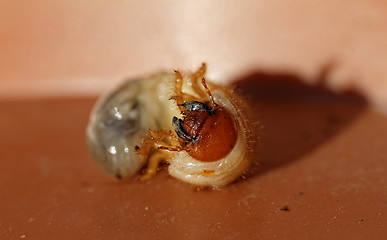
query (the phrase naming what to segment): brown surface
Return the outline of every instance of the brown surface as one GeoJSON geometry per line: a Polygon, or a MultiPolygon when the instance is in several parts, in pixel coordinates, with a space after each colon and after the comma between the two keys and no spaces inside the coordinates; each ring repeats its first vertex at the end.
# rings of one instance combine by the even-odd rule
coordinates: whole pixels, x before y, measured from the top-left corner
{"type": "Polygon", "coordinates": [[[140,183],[135,179],[119,181],[106,176],[94,165],[87,152],[84,133],[90,109],[96,98],[74,98],[1,101],[0,108],[2,115],[0,122],[0,144],[1,148],[0,169],[0,239],[17,239],[21,237],[29,239],[251,239],[384,239],[387,233],[387,177],[385,173],[387,165],[387,117],[372,111],[366,107],[363,99],[355,94],[337,95],[323,89],[307,87],[284,75],[273,76],[258,73],[239,82],[238,88],[251,94],[252,110],[261,121],[260,148],[256,157],[260,164],[247,178],[220,190],[198,190],[171,177],[164,170],[148,183],[140,183]]]}

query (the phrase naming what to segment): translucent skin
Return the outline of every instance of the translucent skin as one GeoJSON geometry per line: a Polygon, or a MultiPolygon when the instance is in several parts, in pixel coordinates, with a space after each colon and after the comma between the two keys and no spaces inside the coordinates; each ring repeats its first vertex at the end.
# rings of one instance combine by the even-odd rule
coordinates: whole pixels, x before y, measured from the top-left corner
{"type": "Polygon", "coordinates": [[[195,129],[195,131],[185,130],[197,137],[197,141],[189,146],[188,154],[192,157],[203,162],[213,162],[221,159],[231,152],[235,145],[237,140],[237,132],[233,117],[224,107],[218,107],[214,114],[210,115],[205,111],[194,111],[184,119],[184,123],[183,127],[185,128],[189,126],[191,129],[195,129]],[[191,125],[193,119],[201,119],[199,126],[191,125]]]}

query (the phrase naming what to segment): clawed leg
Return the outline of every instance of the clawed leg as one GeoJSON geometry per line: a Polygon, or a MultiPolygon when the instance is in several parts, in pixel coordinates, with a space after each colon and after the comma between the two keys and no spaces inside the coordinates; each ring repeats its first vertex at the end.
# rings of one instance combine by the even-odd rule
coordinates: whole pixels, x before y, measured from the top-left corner
{"type": "Polygon", "coordinates": [[[213,107],[217,105],[215,102],[211,92],[207,86],[205,78],[203,77],[206,71],[206,65],[207,64],[203,63],[200,69],[191,76],[191,83],[193,88],[198,95],[203,99],[207,97],[208,97],[213,107]],[[201,85],[203,86],[200,86],[199,81],[200,77],[201,79],[201,85]]]}
{"type": "Polygon", "coordinates": [[[146,158],[147,162],[147,167],[143,176],[139,179],[143,181],[152,177],[157,173],[157,169],[161,161],[168,161],[171,159],[170,155],[167,151],[179,151],[185,150],[180,144],[179,140],[177,136],[173,135],[171,131],[161,130],[154,131],[149,129],[149,136],[143,140],[141,147],[137,146],[135,148],[136,153],[140,155],[145,158],[146,158]],[[163,150],[168,150],[166,151],[161,151],[163,150]]]}
{"type": "Polygon", "coordinates": [[[175,95],[174,95],[169,98],[172,99],[176,101],[177,106],[178,106],[180,111],[184,114],[186,114],[189,112],[181,105],[185,103],[183,102],[192,101],[199,101],[201,100],[192,95],[185,93],[182,92],[183,82],[183,78],[179,71],[175,71],[176,77],[175,95]]]}
{"type": "Polygon", "coordinates": [[[165,157],[164,154],[160,152],[154,152],[149,158],[147,168],[146,168],[144,173],[140,178],[141,181],[145,181],[149,179],[154,176],[157,172],[158,167],[161,161],[166,158],[165,157]]]}
{"type": "Polygon", "coordinates": [[[149,130],[149,135],[145,138],[143,140],[141,147],[135,145],[135,149],[136,153],[144,157],[147,157],[150,153],[152,149],[158,148],[161,146],[168,148],[179,147],[180,143],[178,137],[174,135],[171,131],[161,130],[149,130]]]}
{"type": "Polygon", "coordinates": [[[192,86],[192,87],[197,94],[198,94],[201,99],[206,98],[207,96],[206,92],[205,92],[199,82],[199,81],[204,75],[206,71],[206,64],[204,63],[202,63],[202,65],[195,73],[191,75],[190,79],[192,86]]]}
{"type": "Polygon", "coordinates": [[[175,100],[176,100],[177,105],[180,107],[180,111],[181,109],[182,111],[181,106],[184,102],[182,89],[183,85],[183,78],[181,74],[181,73],[176,70],[175,73],[176,75],[175,96],[170,97],[175,100]]]}
{"type": "Polygon", "coordinates": [[[196,97],[182,91],[183,83],[183,78],[179,71],[175,71],[176,77],[176,82],[175,95],[171,96],[170,100],[171,99],[175,100],[180,110],[183,114],[187,114],[187,110],[181,105],[185,102],[190,101],[195,101],[202,102],[204,98],[208,98],[213,106],[217,106],[210,91],[206,84],[205,78],[202,78],[206,71],[206,65],[207,64],[203,63],[200,69],[197,70],[189,79],[192,87],[195,92],[199,97],[196,97]],[[201,84],[198,82],[201,77],[201,84]]]}

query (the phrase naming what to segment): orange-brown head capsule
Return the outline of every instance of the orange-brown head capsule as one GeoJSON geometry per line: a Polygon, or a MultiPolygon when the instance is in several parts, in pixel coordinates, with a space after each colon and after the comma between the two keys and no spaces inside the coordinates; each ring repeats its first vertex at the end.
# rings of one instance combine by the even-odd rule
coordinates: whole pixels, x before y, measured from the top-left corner
{"type": "Polygon", "coordinates": [[[182,105],[189,111],[183,120],[173,117],[173,123],[176,133],[185,143],[187,147],[187,151],[190,156],[202,162],[212,162],[221,159],[231,152],[237,141],[237,132],[233,117],[225,107],[217,106],[211,107],[207,104],[194,101],[186,102],[182,105]]]}

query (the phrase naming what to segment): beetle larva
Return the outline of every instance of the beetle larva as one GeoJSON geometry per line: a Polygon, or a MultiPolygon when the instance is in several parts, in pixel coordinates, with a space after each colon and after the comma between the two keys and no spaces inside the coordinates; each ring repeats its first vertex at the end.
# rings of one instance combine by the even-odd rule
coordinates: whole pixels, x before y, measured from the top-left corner
{"type": "Polygon", "coordinates": [[[174,74],[160,73],[147,78],[126,82],[98,101],[91,115],[87,131],[88,146],[97,164],[108,173],[119,178],[132,176],[145,169],[140,179],[145,180],[155,175],[160,162],[165,162],[169,164],[168,171],[171,176],[198,186],[223,186],[239,178],[249,166],[252,160],[252,131],[244,102],[231,90],[208,82],[203,78],[206,68],[204,63],[198,71],[184,78],[177,70],[174,74]]]}

